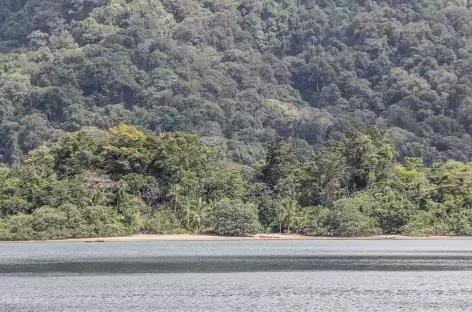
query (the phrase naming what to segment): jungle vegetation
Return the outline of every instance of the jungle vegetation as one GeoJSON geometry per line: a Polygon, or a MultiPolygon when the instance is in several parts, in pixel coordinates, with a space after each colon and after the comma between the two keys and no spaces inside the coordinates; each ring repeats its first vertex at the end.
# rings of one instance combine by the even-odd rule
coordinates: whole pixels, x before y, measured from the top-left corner
{"type": "Polygon", "coordinates": [[[470,234],[470,163],[472,159],[472,3],[464,0],[0,0],[0,172],[0,239],[24,239],[122,235],[133,233],[210,232],[226,235],[244,235],[260,231],[298,232],[307,234],[352,236],[384,233],[431,234],[470,234]]]}
{"type": "Polygon", "coordinates": [[[402,164],[396,163],[397,153],[393,145],[385,139],[385,131],[377,128],[367,128],[363,133],[332,142],[316,151],[307,162],[298,162],[295,150],[280,137],[268,142],[266,158],[250,166],[230,162],[196,134],[178,133],[148,134],[132,126],[121,124],[106,131],[90,128],[65,136],[48,148],[38,148],[20,164],[0,168],[0,238],[8,240],[50,239],[126,235],[138,233],[211,233],[240,236],[263,232],[285,232],[311,235],[360,236],[380,234],[439,235],[472,235],[472,164],[450,161],[435,163],[426,168],[421,158],[405,158],[402,164]]]}

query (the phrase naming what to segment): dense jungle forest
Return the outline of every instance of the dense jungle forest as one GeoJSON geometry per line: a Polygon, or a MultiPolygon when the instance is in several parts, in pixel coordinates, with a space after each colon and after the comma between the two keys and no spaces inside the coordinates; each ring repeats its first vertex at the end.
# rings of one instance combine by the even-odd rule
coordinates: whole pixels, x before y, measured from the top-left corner
{"type": "Polygon", "coordinates": [[[18,240],[123,235],[138,233],[214,233],[222,235],[247,235],[259,232],[293,232],[311,235],[357,236],[385,233],[402,233],[412,235],[472,235],[472,113],[472,1],[463,0],[0,0],[0,240],[18,240]]]}

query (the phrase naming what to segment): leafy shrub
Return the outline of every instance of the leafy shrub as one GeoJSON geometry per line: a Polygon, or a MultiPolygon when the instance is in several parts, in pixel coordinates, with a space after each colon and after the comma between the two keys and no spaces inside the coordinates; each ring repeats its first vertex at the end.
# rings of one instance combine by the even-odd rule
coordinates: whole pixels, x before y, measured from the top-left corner
{"type": "Polygon", "coordinates": [[[11,214],[16,213],[26,213],[31,207],[30,203],[28,203],[25,199],[17,197],[11,197],[0,200],[0,218],[1,216],[5,217],[11,214]]]}
{"type": "Polygon", "coordinates": [[[35,236],[35,234],[32,226],[33,222],[33,215],[17,214],[19,215],[10,216],[0,223],[0,239],[5,240],[16,240],[20,241],[25,240],[32,240],[35,236]]]}
{"type": "Polygon", "coordinates": [[[85,208],[85,217],[90,227],[90,233],[94,236],[119,236],[131,234],[129,230],[124,225],[121,221],[121,217],[117,214],[115,210],[109,207],[101,206],[90,206],[85,208]]]}
{"type": "Polygon", "coordinates": [[[175,228],[179,226],[175,223],[174,212],[170,210],[160,210],[155,213],[151,218],[145,220],[143,229],[145,233],[154,234],[168,234],[175,228]]]}
{"type": "Polygon", "coordinates": [[[121,214],[124,224],[131,232],[136,233],[140,231],[143,225],[143,218],[140,212],[145,210],[146,205],[141,198],[137,197],[131,197],[122,204],[121,210],[121,214]]]}
{"type": "Polygon", "coordinates": [[[91,229],[91,227],[88,222],[85,218],[84,213],[84,209],[72,204],[64,204],[57,209],[62,212],[67,218],[64,225],[66,229],[67,238],[92,237],[96,235],[91,229]]]}
{"type": "Polygon", "coordinates": [[[451,227],[455,235],[472,235],[472,210],[461,210],[452,215],[451,220],[451,227]]]}
{"type": "Polygon", "coordinates": [[[362,208],[366,204],[364,196],[357,196],[359,197],[345,198],[341,199],[335,202],[330,215],[330,221],[331,233],[336,236],[366,236],[380,234],[381,230],[375,220],[368,215],[363,213],[362,208]]]}
{"type": "Polygon", "coordinates": [[[215,204],[211,224],[211,226],[214,232],[219,235],[230,236],[244,236],[256,234],[261,228],[261,226],[258,220],[258,216],[256,208],[253,204],[248,203],[244,203],[240,200],[228,199],[226,198],[215,204]]]}
{"type": "MultiPolygon", "coordinates": [[[[452,234],[452,231],[449,218],[447,215],[446,210],[442,205],[434,203],[430,203],[427,211],[420,211],[413,215],[408,222],[405,227],[405,234],[410,235],[447,235],[452,234]]],[[[466,230],[465,228],[462,230],[466,230]]]]}
{"type": "Polygon", "coordinates": [[[33,213],[33,220],[32,227],[35,233],[34,237],[38,239],[59,239],[68,237],[65,226],[67,219],[67,215],[63,212],[57,209],[45,206],[38,209],[33,213]]]}
{"type": "Polygon", "coordinates": [[[305,233],[306,234],[314,236],[325,236],[329,235],[329,222],[330,212],[328,208],[324,207],[312,207],[311,212],[309,216],[309,220],[306,228],[305,233]]]}
{"type": "Polygon", "coordinates": [[[258,213],[260,222],[263,226],[266,232],[272,227],[276,227],[279,222],[278,218],[279,214],[279,203],[275,200],[268,196],[264,196],[259,202],[258,213]]]}

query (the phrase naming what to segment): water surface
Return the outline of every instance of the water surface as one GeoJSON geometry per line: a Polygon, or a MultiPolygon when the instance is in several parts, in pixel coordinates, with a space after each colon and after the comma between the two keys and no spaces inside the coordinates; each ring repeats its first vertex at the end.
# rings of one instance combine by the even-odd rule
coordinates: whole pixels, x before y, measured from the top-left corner
{"type": "Polygon", "coordinates": [[[432,241],[425,240],[403,241],[399,240],[373,241],[225,241],[94,243],[24,243],[0,244],[0,311],[245,311],[437,311],[471,311],[472,301],[472,241],[464,240],[432,241]]]}

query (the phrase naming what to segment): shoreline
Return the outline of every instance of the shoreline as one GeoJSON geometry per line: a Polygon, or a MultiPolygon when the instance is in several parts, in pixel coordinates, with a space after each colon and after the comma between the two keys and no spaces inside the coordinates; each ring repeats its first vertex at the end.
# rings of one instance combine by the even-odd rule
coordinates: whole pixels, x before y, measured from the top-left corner
{"type": "Polygon", "coordinates": [[[415,236],[393,235],[382,235],[362,237],[325,237],[310,236],[295,234],[257,234],[253,236],[243,237],[229,237],[213,235],[183,234],[167,235],[140,234],[131,236],[115,237],[78,238],[71,239],[49,240],[11,241],[0,241],[0,243],[43,243],[66,242],[93,242],[97,243],[102,242],[136,242],[181,241],[216,241],[271,240],[311,240],[315,241],[336,240],[472,240],[472,236],[415,236]]]}

